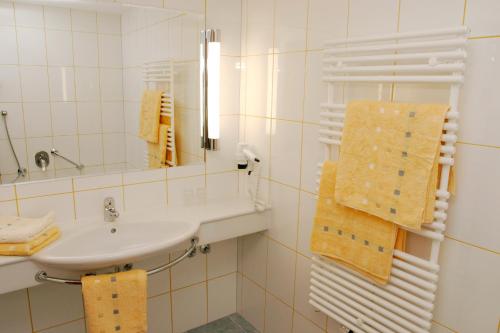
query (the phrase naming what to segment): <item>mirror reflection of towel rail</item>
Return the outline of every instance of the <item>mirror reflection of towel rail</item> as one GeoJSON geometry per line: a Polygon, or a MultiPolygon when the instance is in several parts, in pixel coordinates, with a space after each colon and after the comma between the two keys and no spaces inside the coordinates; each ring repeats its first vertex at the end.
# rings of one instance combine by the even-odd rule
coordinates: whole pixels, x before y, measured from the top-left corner
{"type": "Polygon", "coordinates": [[[59,153],[57,149],[53,148],[51,150],[51,154],[55,156],[59,157],[71,164],[75,166],[78,170],[80,170],[84,168],[84,166],[83,164],[79,164],[67,158],[59,153]]]}

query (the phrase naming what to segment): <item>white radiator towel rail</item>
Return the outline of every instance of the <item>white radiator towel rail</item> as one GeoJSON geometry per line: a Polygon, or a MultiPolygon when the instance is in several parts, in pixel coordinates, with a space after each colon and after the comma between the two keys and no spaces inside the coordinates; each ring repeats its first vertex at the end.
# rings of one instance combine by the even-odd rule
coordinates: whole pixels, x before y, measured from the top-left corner
{"type": "MultiPolygon", "coordinates": [[[[377,285],[361,275],[322,256],[313,256],[310,283],[310,304],[338,322],[357,333],[425,333],[430,331],[439,271],[438,257],[441,242],[444,238],[445,225],[450,194],[448,190],[450,168],[454,163],[455,144],[457,140],[459,91],[464,78],[467,36],[468,30],[466,26],[428,31],[399,33],[326,42],[323,54],[323,79],[327,84],[328,100],[320,106],[320,121],[319,140],[324,149],[324,160],[334,159],[334,150],[341,142],[346,106],[345,101],[338,101],[337,88],[355,82],[378,84],[379,100],[381,100],[383,84],[406,83],[449,84],[449,109],[442,139],[440,163],[442,167],[436,199],[433,224],[424,224],[421,231],[407,230],[430,241],[430,257],[422,258],[395,249],[390,279],[386,286],[377,285]]],[[[322,162],[318,164],[317,185],[320,181],[322,162]]]]}
{"type": "MultiPolygon", "coordinates": [[[[146,89],[157,89],[163,91],[161,103],[161,108],[160,117],[168,117],[170,120],[170,127],[168,133],[167,151],[171,151],[171,158],[166,160],[167,165],[171,167],[177,165],[177,160],[175,136],[175,123],[174,100],[174,77],[173,62],[170,60],[161,60],[143,63],[143,81],[146,89]]],[[[144,167],[148,169],[149,165],[148,150],[146,146],[144,154],[144,167]]]]}

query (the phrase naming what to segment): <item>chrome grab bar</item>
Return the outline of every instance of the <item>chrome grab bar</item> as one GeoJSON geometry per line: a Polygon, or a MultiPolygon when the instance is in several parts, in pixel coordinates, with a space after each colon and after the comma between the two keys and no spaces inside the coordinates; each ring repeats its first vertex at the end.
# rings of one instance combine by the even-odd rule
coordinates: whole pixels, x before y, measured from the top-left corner
{"type": "MultiPolygon", "coordinates": [[[[147,276],[149,276],[161,272],[174,266],[182,261],[186,258],[195,255],[196,249],[198,242],[198,237],[191,238],[191,246],[186,250],[184,254],[178,257],[171,262],[167,264],[162,265],[152,269],[146,272],[147,276]]],[[[40,271],[35,274],[35,280],[38,282],[49,282],[66,284],[71,285],[82,285],[81,280],[69,279],[60,278],[54,277],[49,276],[45,271],[40,271]]],[[[127,270],[130,270],[133,266],[130,264],[125,265],[127,270]]]]}
{"type": "Polygon", "coordinates": [[[26,174],[27,170],[21,166],[20,162],[17,155],[13,145],[12,141],[8,127],[6,118],[8,114],[8,112],[2,109],[1,113],[8,141],[9,144],[14,157],[18,168],[17,172],[18,176],[17,177],[14,181],[15,182],[21,177],[26,177],[26,174]]]}
{"type": "Polygon", "coordinates": [[[80,170],[84,168],[84,166],[83,164],[79,164],[75,162],[60,154],[56,148],[52,148],[51,150],[51,154],[55,156],[59,157],[71,164],[75,166],[78,170],[80,170]]]}

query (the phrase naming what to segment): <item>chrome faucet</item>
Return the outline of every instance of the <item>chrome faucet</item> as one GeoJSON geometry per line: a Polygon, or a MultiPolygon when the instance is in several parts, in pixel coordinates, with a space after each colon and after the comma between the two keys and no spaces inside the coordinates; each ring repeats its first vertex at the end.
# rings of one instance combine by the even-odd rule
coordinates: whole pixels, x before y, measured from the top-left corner
{"type": "Polygon", "coordinates": [[[115,207],[115,202],[114,198],[110,197],[108,197],[104,199],[104,220],[107,222],[114,222],[117,217],[118,219],[119,215],[119,214],[115,207]]]}

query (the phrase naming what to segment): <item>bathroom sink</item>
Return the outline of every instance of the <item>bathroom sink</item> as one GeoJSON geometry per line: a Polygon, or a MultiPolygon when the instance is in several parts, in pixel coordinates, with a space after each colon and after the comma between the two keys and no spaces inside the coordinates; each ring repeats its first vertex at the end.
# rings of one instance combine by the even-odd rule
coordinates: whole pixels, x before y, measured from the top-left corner
{"type": "Polygon", "coordinates": [[[199,223],[174,220],[157,220],[159,221],[121,222],[82,223],[69,229],[63,229],[61,238],[32,257],[33,261],[43,265],[61,269],[82,270],[91,270],[138,261],[163,252],[168,253],[169,249],[191,238],[198,231],[199,223]]]}

